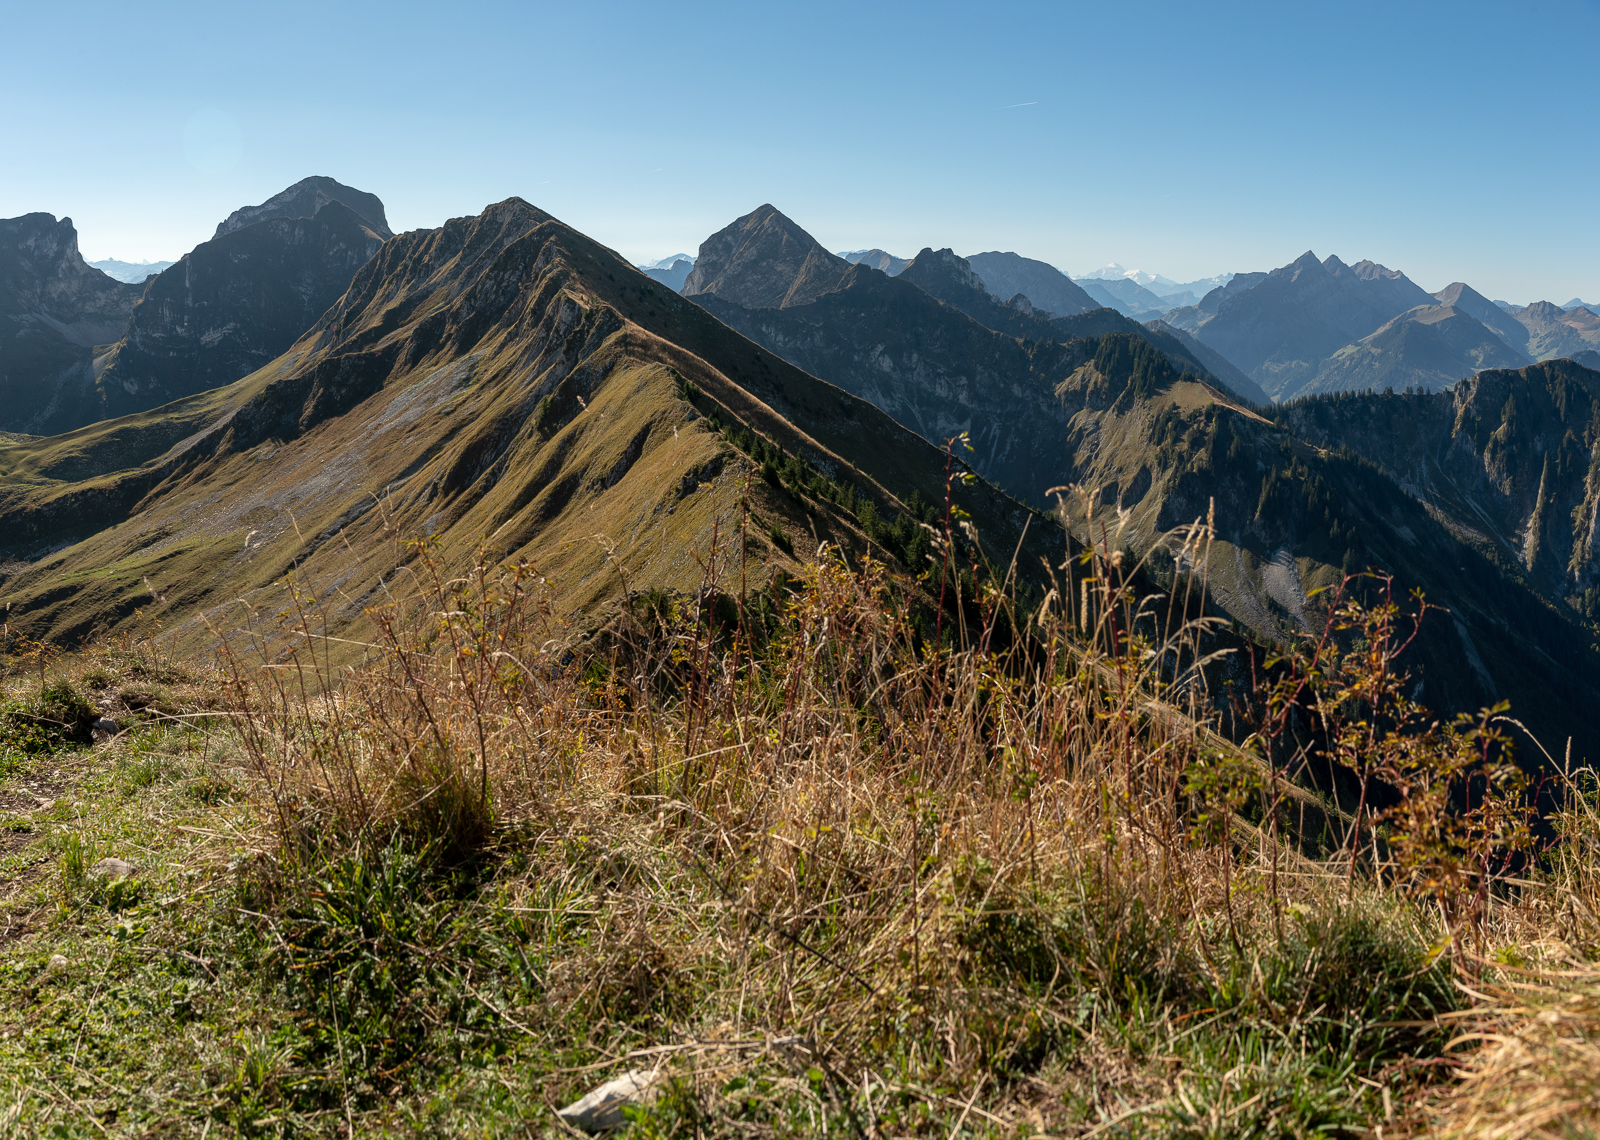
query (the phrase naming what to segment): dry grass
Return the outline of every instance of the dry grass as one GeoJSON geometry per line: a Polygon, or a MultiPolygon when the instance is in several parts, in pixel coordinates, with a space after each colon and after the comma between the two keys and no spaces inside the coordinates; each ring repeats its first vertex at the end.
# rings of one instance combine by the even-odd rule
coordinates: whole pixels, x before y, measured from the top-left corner
{"type": "MultiPolygon", "coordinates": [[[[534,567],[485,565],[447,579],[425,550],[371,616],[382,637],[356,666],[321,634],[317,605],[295,590],[281,615],[252,615],[230,634],[220,683],[117,649],[114,694],[138,691],[129,674],[167,679],[231,709],[230,755],[250,772],[248,858],[236,860],[249,972],[287,988],[295,1021],[327,1003],[323,1040],[292,1046],[263,1031],[242,1046],[234,1122],[298,1120],[306,1134],[403,1132],[431,1073],[461,1070],[442,1040],[496,1040],[538,1106],[563,1102],[621,1067],[661,1065],[672,1089],[636,1126],[646,1134],[1081,1135],[1574,1135],[1594,1126],[1600,822],[1592,775],[1569,772],[1538,861],[1507,861],[1526,800],[1516,787],[1468,812],[1448,813],[1451,780],[1495,777],[1492,724],[1418,725],[1403,698],[1399,610],[1326,601],[1330,632],[1260,683],[1250,738],[1234,743],[1207,716],[1208,629],[1128,595],[1114,555],[1070,567],[1031,614],[994,584],[918,616],[939,582],[909,583],[882,565],[824,558],[787,586],[757,595],[711,574],[728,561],[701,551],[709,576],[698,595],[640,594],[604,634],[580,646],[534,567]],[[1401,793],[1400,809],[1340,809],[1295,784],[1296,766],[1329,750],[1401,793]]],[[[953,527],[942,549],[972,557],[953,527]]]]}
{"type": "MultiPolygon", "coordinates": [[[[910,613],[918,593],[879,564],[814,563],[790,593],[753,599],[710,579],[698,597],[637,597],[631,617],[576,655],[534,568],[480,566],[464,579],[423,578],[376,618],[384,637],[361,666],[340,672],[323,656],[313,608],[297,608],[233,660],[233,692],[285,884],[339,852],[379,848],[402,835],[459,860],[514,847],[525,868],[501,887],[529,914],[569,908],[593,917],[584,950],[552,965],[541,1017],[514,1015],[552,1053],[569,1046],[574,1020],[624,1023],[640,1047],[719,1051],[703,1042],[799,1037],[836,1103],[863,1113],[874,1089],[918,1089],[923,1105],[952,1101],[964,1120],[1071,1129],[1254,1121],[1271,1132],[1362,1118],[1378,1103],[1368,1086],[1417,1036],[1382,1028],[1384,1019],[1431,1012],[1443,991],[1420,954],[1438,935],[1428,917],[1287,841],[1285,821],[1312,805],[1325,823],[1339,814],[1288,782],[1283,766],[1221,739],[1203,718],[1206,628],[1189,622],[1159,644],[1140,633],[1161,624],[1122,588],[1117,559],[1070,570],[1033,615],[991,586],[935,621],[956,627],[949,650],[923,643],[910,613]],[[1296,1101],[1298,1080],[1330,1083],[1307,1103],[1296,1101]],[[1224,1030],[1213,1025],[1218,1002],[1231,1006],[1224,1030]]],[[[711,1100],[745,1058],[736,1051],[678,1073],[711,1100]]]]}

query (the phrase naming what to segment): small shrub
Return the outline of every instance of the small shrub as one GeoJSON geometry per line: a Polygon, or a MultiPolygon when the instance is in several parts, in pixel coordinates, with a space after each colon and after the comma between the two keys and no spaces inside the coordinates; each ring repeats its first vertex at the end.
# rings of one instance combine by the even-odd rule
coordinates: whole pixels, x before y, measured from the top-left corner
{"type": "Polygon", "coordinates": [[[98,717],[97,711],[67,682],[59,681],[44,689],[37,697],[16,699],[0,704],[0,750],[36,754],[92,742],[92,726],[98,717]]]}

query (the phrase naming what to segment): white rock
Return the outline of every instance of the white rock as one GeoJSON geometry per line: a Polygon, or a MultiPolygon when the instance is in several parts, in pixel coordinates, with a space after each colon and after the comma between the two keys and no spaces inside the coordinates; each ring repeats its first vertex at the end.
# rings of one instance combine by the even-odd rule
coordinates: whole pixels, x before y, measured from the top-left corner
{"type": "Polygon", "coordinates": [[[577,1101],[558,1110],[558,1115],[567,1123],[588,1132],[597,1132],[616,1127],[624,1122],[623,1109],[628,1105],[648,1103],[654,1096],[660,1083],[664,1080],[664,1074],[657,1071],[640,1069],[630,1071],[596,1088],[577,1101]]]}
{"type": "Polygon", "coordinates": [[[96,862],[89,870],[89,876],[97,878],[108,878],[113,881],[124,879],[132,875],[136,869],[135,865],[119,858],[107,857],[96,862]]]}
{"type": "Polygon", "coordinates": [[[93,728],[106,733],[114,735],[120,731],[120,727],[117,721],[108,717],[102,717],[95,722],[93,728]]]}
{"type": "Polygon", "coordinates": [[[64,956],[60,954],[55,954],[48,960],[46,968],[47,973],[52,974],[56,974],[68,969],[70,965],[69,960],[64,956]]]}

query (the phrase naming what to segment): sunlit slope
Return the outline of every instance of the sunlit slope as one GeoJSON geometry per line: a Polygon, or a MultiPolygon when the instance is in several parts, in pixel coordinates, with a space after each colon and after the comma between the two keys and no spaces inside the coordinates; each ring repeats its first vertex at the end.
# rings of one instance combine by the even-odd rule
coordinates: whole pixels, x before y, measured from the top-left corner
{"type": "MultiPolygon", "coordinates": [[[[24,629],[63,639],[115,627],[143,608],[192,641],[228,627],[231,603],[292,574],[320,596],[334,626],[355,626],[407,553],[401,540],[428,534],[448,566],[465,567],[481,547],[497,556],[530,558],[562,589],[562,609],[589,615],[626,585],[695,589],[717,536],[725,573],[740,573],[731,541],[750,497],[747,574],[763,577],[789,558],[766,538],[775,523],[804,558],[820,539],[860,548],[863,537],[847,514],[754,479],[749,461],[706,424],[706,411],[744,423],[893,510],[914,490],[932,502],[943,498],[945,457],[875,408],[786,364],[548,215],[514,198],[473,217],[392,240],[360,271],[346,296],[284,356],[235,384],[137,416],[102,423],[67,436],[0,444],[0,539],[10,575],[0,589],[24,629]]],[[[1026,509],[982,483],[960,493],[991,546],[1008,558],[1030,517],[1026,509]]],[[[1060,533],[1034,519],[1027,558],[1060,551],[1060,533]]]]}

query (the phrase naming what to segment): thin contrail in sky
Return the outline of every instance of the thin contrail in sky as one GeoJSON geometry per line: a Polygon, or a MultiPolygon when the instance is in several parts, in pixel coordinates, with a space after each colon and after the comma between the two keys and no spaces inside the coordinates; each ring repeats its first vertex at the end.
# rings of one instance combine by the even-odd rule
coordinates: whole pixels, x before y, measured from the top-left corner
{"type": "Polygon", "coordinates": [[[1000,108],[1003,109],[1012,109],[1018,107],[1037,105],[1038,101],[1033,101],[1029,102],[1010,105],[1000,108]]]}

